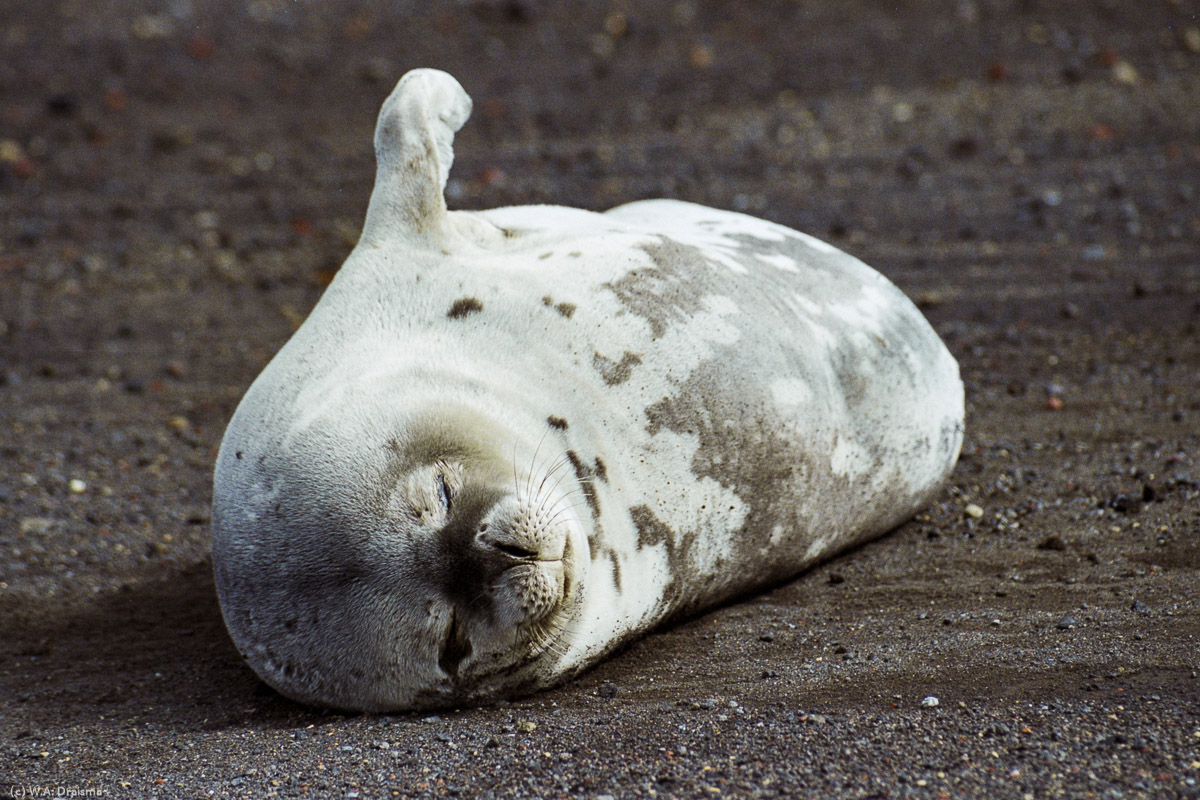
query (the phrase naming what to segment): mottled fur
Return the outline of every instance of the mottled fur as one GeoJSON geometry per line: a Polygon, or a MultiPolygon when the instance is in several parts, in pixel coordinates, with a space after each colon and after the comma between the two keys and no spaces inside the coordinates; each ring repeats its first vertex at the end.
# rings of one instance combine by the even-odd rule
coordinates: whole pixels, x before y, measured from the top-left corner
{"type": "Polygon", "coordinates": [[[821,558],[890,529],[930,500],[955,464],[962,436],[963,400],[957,365],[917,309],[892,284],[854,258],[801,233],[761,220],[674,201],[639,202],[602,214],[549,206],[449,213],[442,198],[455,133],[471,103],[452,77],[423,69],[403,78],[379,115],[376,185],[361,240],[310,317],[250,388],[225,434],[214,483],[214,565],[229,632],[253,668],[279,691],[306,702],[358,709],[404,709],[474,702],[553,685],[663,621],[792,576],[821,558]]]}

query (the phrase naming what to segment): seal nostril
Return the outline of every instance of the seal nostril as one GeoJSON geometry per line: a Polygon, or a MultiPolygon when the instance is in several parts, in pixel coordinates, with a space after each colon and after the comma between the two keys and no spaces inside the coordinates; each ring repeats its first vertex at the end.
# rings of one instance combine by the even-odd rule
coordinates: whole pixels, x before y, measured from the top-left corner
{"type": "Polygon", "coordinates": [[[484,522],[480,524],[478,529],[480,533],[486,532],[488,530],[489,526],[488,522],[484,522]]]}
{"type": "Polygon", "coordinates": [[[496,549],[514,558],[521,560],[527,560],[536,559],[537,552],[518,546],[496,542],[490,544],[496,549]]]}

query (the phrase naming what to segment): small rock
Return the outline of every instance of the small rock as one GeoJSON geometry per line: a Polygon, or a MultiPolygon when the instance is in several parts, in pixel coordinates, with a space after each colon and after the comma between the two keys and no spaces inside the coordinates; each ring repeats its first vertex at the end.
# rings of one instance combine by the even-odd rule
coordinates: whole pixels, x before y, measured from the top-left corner
{"type": "Polygon", "coordinates": [[[610,699],[614,697],[618,694],[618,687],[611,682],[605,681],[597,688],[596,693],[599,697],[610,699]]]}
{"type": "Polygon", "coordinates": [[[1142,502],[1141,498],[1128,495],[1123,493],[1120,493],[1113,496],[1110,502],[1110,507],[1120,513],[1130,515],[1137,515],[1142,509],[1142,502]]]}
{"type": "Polygon", "coordinates": [[[964,511],[967,516],[973,519],[980,519],[984,514],[983,508],[976,504],[970,503],[965,507],[964,511]]]}
{"type": "Polygon", "coordinates": [[[527,720],[519,720],[516,725],[517,730],[523,733],[531,733],[537,728],[537,724],[535,722],[527,720]]]}
{"type": "Polygon", "coordinates": [[[19,524],[19,529],[22,534],[38,535],[42,535],[48,532],[57,522],[56,519],[43,517],[24,517],[19,524]]]}
{"type": "Polygon", "coordinates": [[[1066,544],[1062,538],[1053,534],[1046,537],[1042,542],[1037,545],[1037,549],[1041,550],[1056,551],[1064,551],[1066,548],[1066,544]]]}
{"type": "Polygon", "coordinates": [[[172,35],[175,27],[171,17],[165,14],[144,14],[134,19],[131,28],[132,32],[136,38],[143,40],[157,40],[164,39],[172,35]]]}
{"type": "Polygon", "coordinates": [[[1066,630],[1073,629],[1078,623],[1077,619],[1071,614],[1066,614],[1060,619],[1056,625],[1057,628],[1061,630],[1066,630]]]}
{"type": "Polygon", "coordinates": [[[432,715],[421,719],[421,723],[428,723],[430,724],[439,722],[443,719],[439,716],[435,715],[432,715]]]}
{"type": "Polygon", "coordinates": [[[702,44],[696,44],[689,50],[689,63],[693,68],[703,70],[710,68],[714,61],[714,55],[711,48],[702,44]]]}
{"type": "Polygon", "coordinates": [[[969,158],[978,153],[980,149],[980,142],[978,138],[974,136],[967,135],[958,138],[951,142],[949,149],[949,153],[951,157],[962,159],[969,158]]]}
{"type": "Polygon", "coordinates": [[[775,642],[775,634],[767,633],[759,636],[759,641],[767,643],[775,642]]]}
{"type": "Polygon", "coordinates": [[[1151,608],[1145,603],[1139,600],[1134,600],[1131,605],[1131,610],[1137,613],[1146,614],[1151,612],[1151,608]]]}
{"type": "Polygon", "coordinates": [[[1138,83],[1139,79],[1139,74],[1135,67],[1127,61],[1121,60],[1112,66],[1112,74],[1114,79],[1119,83],[1127,85],[1134,85],[1138,83]]]}
{"type": "Polygon", "coordinates": [[[25,158],[25,153],[23,148],[17,141],[9,139],[0,140],[0,162],[12,164],[25,158]]]}
{"type": "Polygon", "coordinates": [[[932,708],[941,705],[939,700],[936,696],[930,695],[924,698],[919,702],[922,707],[932,708]]]}
{"type": "Polygon", "coordinates": [[[68,486],[71,492],[75,494],[81,494],[87,491],[87,485],[83,480],[77,479],[73,479],[69,481],[68,486]]]}
{"type": "Polygon", "coordinates": [[[47,98],[46,103],[47,111],[54,115],[61,116],[70,116],[74,114],[77,109],[78,105],[75,99],[71,95],[64,93],[58,93],[47,98]]]}
{"type": "Polygon", "coordinates": [[[1063,409],[1063,402],[1061,398],[1055,395],[1051,395],[1046,400],[1046,409],[1053,411],[1057,411],[1063,409]]]}
{"type": "Polygon", "coordinates": [[[1184,45],[1188,50],[1194,53],[1200,53],[1200,27],[1189,27],[1184,30],[1182,37],[1184,45]]]}

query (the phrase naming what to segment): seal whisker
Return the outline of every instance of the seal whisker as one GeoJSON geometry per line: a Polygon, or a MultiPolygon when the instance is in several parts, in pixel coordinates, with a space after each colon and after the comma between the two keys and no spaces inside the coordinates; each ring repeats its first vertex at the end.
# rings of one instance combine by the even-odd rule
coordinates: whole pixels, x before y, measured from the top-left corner
{"type": "MultiPolygon", "coordinates": [[[[569,460],[565,454],[559,456],[545,471],[537,491],[530,494],[539,495],[547,482],[555,472],[565,467],[569,460]]],[[[536,468],[535,463],[531,469],[531,475],[536,468]]]]}

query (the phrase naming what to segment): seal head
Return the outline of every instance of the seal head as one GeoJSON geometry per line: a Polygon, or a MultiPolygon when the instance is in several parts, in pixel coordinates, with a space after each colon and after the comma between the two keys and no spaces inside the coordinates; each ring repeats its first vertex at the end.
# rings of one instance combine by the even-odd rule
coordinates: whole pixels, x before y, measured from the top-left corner
{"type": "Polygon", "coordinates": [[[214,525],[222,534],[213,541],[217,580],[226,623],[245,658],[262,678],[285,695],[309,703],[370,710],[443,706],[535,686],[545,679],[544,655],[552,656],[574,609],[580,573],[574,549],[583,534],[568,497],[558,490],[557,469],[520,473],[514,466],[515,439],[491,421],[472,410],[440,408],[417,414],[376,447],[330,458],[325,430],[346,430],[346,421],[317,416],[278,445],[232,444],[221,453],[220,480],[251,491],[219,492],[214,525]]]}

